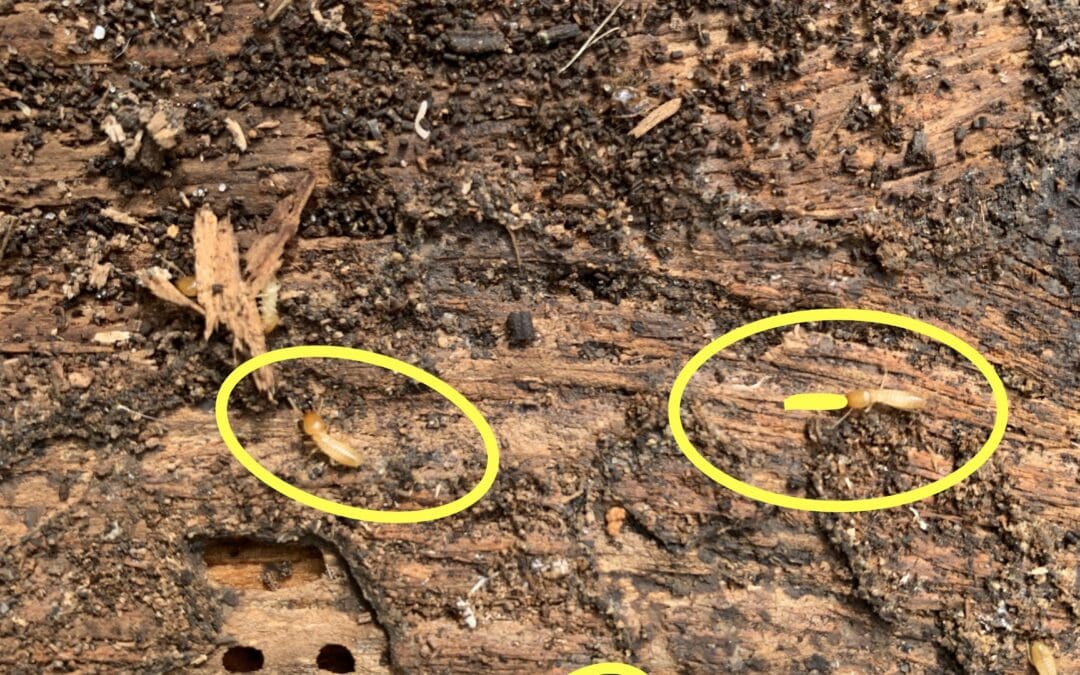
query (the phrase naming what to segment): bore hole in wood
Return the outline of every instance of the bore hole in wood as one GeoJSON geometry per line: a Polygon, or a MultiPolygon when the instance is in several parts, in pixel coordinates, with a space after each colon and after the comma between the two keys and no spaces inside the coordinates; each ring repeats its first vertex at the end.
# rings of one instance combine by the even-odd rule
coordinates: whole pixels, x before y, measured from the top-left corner
{"type": "Polygon", "coordinates": [[[262,652],[258,648],[243,646],[235,646],[229,648],[222,657],[222,664],[225,670],[229,672],[253,672],[261,670],[264,664],[264,657],[262,652]]]}
{"type": "Polygon", "coordinates": [[[342,645],[338,644],[326,644],[320,650],[317,659],[317,665],[319,669],[335,673],[348,673],[355,672],[355,660],[349,649],[342,645]]]}
{"type": "Polygon", "coordinates": [[[224,539],[207,542],[203,551],[203,557],[210,580],[218,585],[239,589],[259,589],[272,591],[316,581],[326,572],[326,566],[322,551],[316,546],[308,544],[282,544],[245,539],[224,539]]]}

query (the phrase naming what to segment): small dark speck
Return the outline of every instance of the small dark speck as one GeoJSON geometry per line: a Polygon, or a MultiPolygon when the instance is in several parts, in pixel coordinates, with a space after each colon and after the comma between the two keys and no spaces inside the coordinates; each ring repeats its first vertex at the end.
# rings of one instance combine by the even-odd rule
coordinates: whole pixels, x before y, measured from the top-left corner
{"type": "Polygon", "coordinates": [[[526,311],[511,312],[507,319],[506,326],[508,343],[513,347],[524,347],[529,345],[535,340],[536,336],[532,321],[531,313],[526,311]]]}
{"type": "Polygon", "coordinates": [[[239,604],[239,595],[232,589],[226,589],[222,594],[222,602],[228,606],[235,607],[239,604]]]}
{"type": "Polygon", "coordinates": [[[820,654],[815,654],[804,661],[804,667],[809,671],[813,671],[824,674],[831,673],[833,669],[828,660],[820,654]]]}

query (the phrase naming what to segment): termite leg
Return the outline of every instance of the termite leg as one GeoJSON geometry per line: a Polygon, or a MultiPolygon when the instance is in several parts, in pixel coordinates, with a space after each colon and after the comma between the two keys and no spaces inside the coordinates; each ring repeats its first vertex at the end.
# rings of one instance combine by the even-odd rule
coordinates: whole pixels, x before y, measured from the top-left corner
{"type": "Polygon", "coordinates": [[[838,427],[854,410],[854,408],[849,407],[847,411],[842,416],[832,427],[834,429],[838,427]]]}

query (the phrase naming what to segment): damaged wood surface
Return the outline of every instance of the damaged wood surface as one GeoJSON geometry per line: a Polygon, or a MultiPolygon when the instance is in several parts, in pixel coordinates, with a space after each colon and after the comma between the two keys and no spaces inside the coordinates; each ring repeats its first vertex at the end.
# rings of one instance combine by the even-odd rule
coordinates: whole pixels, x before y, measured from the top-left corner
{"type": "MultiPolygon", "coordinates": [[[[618,31],[592,46],[561,76],[554,75],[615,5],[477,7],[472,21],[433,3],[202,3],[161,9],[158,26],[122,7],[107,20],[55,2],[0,3],[0,215],[8,239],[0,268],[0,664],[9,672],[231,672],[257,655],[265,672],[316,672],[346,651],[357,672],[560,674],[599,661],[625,661],[651,673],[1025,673],[1031,642],[1045,642],[1065,674],[1080,667],[1080,361],[1080,200],[1074,8],[1017,3],[904,2],[813,5],[782,2],[736,8],[628,2],[612,16],[618,31]],[[812,307],[863,307],[912,316],[953,331],[992,361],[1009,390],[1011,422],[998,453],[964,484],[909,507],[864,514],[808,514],[741,499],[700,475],[676,448],[667,425],[666,396],[681,365],[710,340],[755,318],[812,307]],[[270,490],[234,461],[219,437],[212,405],[222,378],[249,354],[300,344],[336,344],[386,353],[437,374],[476,404],[500,438],[501,472],[486,498],[457,517],[410,526],[356,523],[313,511],[270,490]],[[256,295],[277,278],[281,326],[264,336],[256,295]],[[509,343],[507,316],[529,311],[535,339],[509,343]],[[175,147],[147,141],[160,111],[176,123],[175,147]],[[501,48],[477,53],[451,48],[447,35],[478,35],[501,48]],[[537,32],[576,23],[577,37],[549,46],[537,32]],[[110,114],[126,141],[145,131],[137,153],[101,131],[110,114]],[[660,124],[631,137],[661,104],[680,100],[660,124]],[[195,274],[197,303],[177,293],[173,280],[195,274]],[[423,100],[427,140],[413,128],[423,100]]],[[[851,499],[906,490],[952,472],[978,449],[992,422],[988,387],[971,365],[939,346],[898,330],[821,324],[773,332],[717,356],[694,378],[682,410],[696,446],[724,471],[774,492],[851,499]],[[876,386],[885,383],[928,398],[920,414],[874,409],[849,416],[783,411],[785,395],[876,386]]],[[[319,360],[279,364],[272,382],[243,382],[233,395],[230,420],[251,455],[304,490],[365,508],[410,509],[445,503],[469,491],[484,471],[482,446],[471,424],[438,396],[370,366],[319,360]],[[356,470],[329,464],[299,428],[300,410],[314,409],[365,459],[356,470]]]]}

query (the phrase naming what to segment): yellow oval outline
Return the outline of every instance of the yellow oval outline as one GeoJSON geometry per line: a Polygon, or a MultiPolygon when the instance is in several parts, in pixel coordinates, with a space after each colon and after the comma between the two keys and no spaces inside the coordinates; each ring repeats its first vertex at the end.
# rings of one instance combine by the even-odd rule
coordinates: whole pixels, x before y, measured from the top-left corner
{"type": "Polygon", "coordinates": [[[321,345],[305,345],[282,348],[261,354],[242,363],[225,378],[218,392],[215,405],[215,416],[219,432],[234,457],[252,474],[274,490],[300,503],[327,513],[357,520],[382,523],[417,523],[431,521],[455,515],[479,501],[493,485],[499,467],[499,451],[497,438],[486,420],[476,407],[449,384],[420,368],[379,353],[339,346],[321,345]],[[302,358],[326,358],[348,360],[376,366],[403,375],[421,383],[443,396],[461,410],[477,429],[483,441],[487,457],[485,471],[479,482],[465,495],[444,505],[411,511],[375,510],[356,507],[318,497],[283,480],[264,467],[245,450],[234,433],[228,419],[228,404],[231,393],[243,378],[265,365],[302,358]]]}
{"type": "Polygon", "coordinates": [[[607,662],[589,665],[571,672],[569,675],[648,675],[646,672],[635,667],[623,663],[613,662],[607,662]]]}
{"type": "Polygon", "coordinates": [[[773,316],[743,325],[717,338],[692,357],[681,370],[675,380],[668,399],[668,419],[677,445],[690,462],[709,478],[744,497],[783,508],[819,512],[853,512],[877,510],[910,504],[947,490],[967,478],[987,461],[1003,439],[1008,419],[1008,400],[1004,385],[991,364],[980,353],[957,336],[945,330],[910,317],[873,310],[841,308],[794,311],[773,316]],[[816,499],[797,497],[769,491],[739,480],[715,467],[692,445],[682,425],[681,404],[683,394],[693,375],[713,356],[722,350],[750,336],[776,328],[813,321],[838,321],[863,322],[887,325],[915,332],[950,347],[973,364],[990,384],[995,403],[995,418],[992,430],[980,451],[955,471],[927,485],[893,495],[851,500],[816,499]]]}

